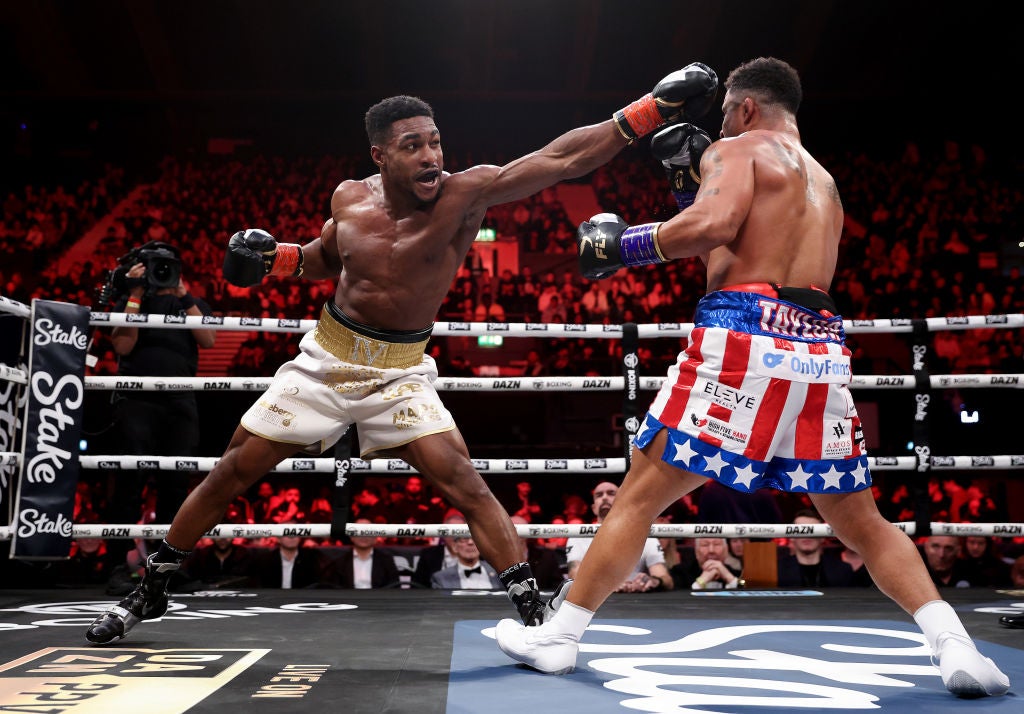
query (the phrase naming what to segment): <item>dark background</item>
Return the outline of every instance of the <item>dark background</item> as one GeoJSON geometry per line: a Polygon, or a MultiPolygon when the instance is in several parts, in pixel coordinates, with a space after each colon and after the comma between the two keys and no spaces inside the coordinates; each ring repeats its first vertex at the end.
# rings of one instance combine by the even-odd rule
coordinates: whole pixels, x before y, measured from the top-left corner
{"type": "MultiPolygon", "coordinates": [[[[460,0],[351,2],[340,0],[25,0],[0,2],[0,190],[71,182],[108,161],[139,177],[154,173],[160,156],[202,154],[213,138],[239,142],[239,154],[368,154],[362,116],[369,105],[391,94],[418,94],[434,106],[448,157],[497,163],[536,148],[573,126],[597,122],[651,89],[663,75],[696,59],[712,65],[723,80],[734,66],[757,55],[773,55],[791,62],[802,74],[805,96],[799,118],[804,142],[813,153],[898,155],[908,140],[933,144],[948,139],[985,146],[990,162],[1018,171],[1022,154],[1016,110],[1020,68],[1019,29],[1012,3],[820,0],[741,1],[737,0],[460,0]]],[[[592,455],[591,432],[606,429],[618,396],[596,397],[587,418],[560,413],[558,395],[543,397],[547,425],[537,418],[537,397],[513,398],[506,407],[481,414],[477,395],[444,396],[479,457],[506,455],[517,447],[546,443],[555,456],[592,455]],[[555,421],[561,438],[546,440],[535,433],[555,421]]],[[[954,407],[937,407],[936,444],[948,434],[951,453],[999,453],[1006,450],[1002,430],[979,424],[966,440],[954,407]]],[[[910,435],[911,393],[872,393],[857,397],[879,402],[882,413],[900,413],[900,426],[882,431],[880,454],[903,454],[910,435]]],[[[999,414],[1006,400],[999,391],[976,390],[963,396],[989,414],[999,414]]],[[[219,454],[234,421],[208,429],[202,453],[219,454]]],[[[236,404],[238,414],[252,399],[244,395],[202,395],[207,403],[236,404]]],[[[717,106],[699,123],[716,135],[722,118],[717,106]]],[[[621,445],[605,444],[605,455],[619,455],[621,445]]]]}
{"type": "MultiPolygon", "coordinates": [[[[252,141],[251,151],[324,155],[367,151],[361,117],[369,105],[390,94],[417,94],[434,104],[447,151],[494,161],[536,148],[571,126],[599,121],[651,88],[664,74],[695,60],[705,61],[724,77],[736,64],[761,54],[783,57],[801,71],[806,94],[800,120],[805,144],[813,151],[899,148],[908,140],[969,139],[1014,154],[1020,146],[1011,108],[1021,63],[1015,52],[1019,24],[1011,20],[1012,4],[825,0],[740,1],[620,0],[461,0],[353,2],[342,0],[36,0],[1,3],[0,20],[0,153],[6,181],[14,185],[92,160],[144,166],[165,154],[204,150],[210,137],[252,141]]],[[[715,134],[722,118],[717,108],[700,122],[715,134]]]]}

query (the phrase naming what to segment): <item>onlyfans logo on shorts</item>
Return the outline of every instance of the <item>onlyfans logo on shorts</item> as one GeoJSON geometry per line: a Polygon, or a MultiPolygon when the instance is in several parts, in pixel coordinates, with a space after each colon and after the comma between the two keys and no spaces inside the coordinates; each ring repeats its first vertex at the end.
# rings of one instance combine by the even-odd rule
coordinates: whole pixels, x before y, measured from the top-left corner
{"type": "Polygon", "coordinates": [[[65,410],[78,410],[82,405],[84,390],[82,380],[74,375],[64,375],[54,385],[52,376],[45,372],[38,372],[32,375],[32,395],[40,406],[38,431],[35,436],[37,453],[26,466],[26,477],[29,483],[53,483],[57,475],[71,458],[71,452],[58,446],[62,432],[73,424],[74,418],[65,410]]]}

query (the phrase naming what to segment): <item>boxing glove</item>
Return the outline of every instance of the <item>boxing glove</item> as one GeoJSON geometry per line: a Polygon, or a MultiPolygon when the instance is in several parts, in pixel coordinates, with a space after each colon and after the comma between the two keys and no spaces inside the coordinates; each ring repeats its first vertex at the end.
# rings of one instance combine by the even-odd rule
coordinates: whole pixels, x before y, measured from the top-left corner
{"type": "Polygon", "coordinates": [[[301,247],[297,244],[280,244],[268,233],[260,229],[246,229],[237,232],[230,238],[223,265],[223,273],[226,280],[233,285],[243,287],[259,284],[267,274],[297,277],[303,272],[303,255],[301,247]]]}
{"type": "Polygon", "coordinates": [[[653,156],[663,163],[672,193],[681,211],[692,205],[701,182],[700,171],[700,162],[704,152],[712,142],[710,136],[703,130],[689,123],[679,123],[663,129],[652,137],[650,148],[653,156]]]}
{"type": "Polygon", "coordinates": [[[666,123],[683,120],[692,121],[704,115],[710,109],[718,87],[717,74],[708,66],[699,62],[695,62],[664,77],[649,94],[616,112],[613,117],[617,127],[630,144],[639,137],[650,133],[666,123]]]}
{"type": "Polygon", "coordinates": [[[631,227],[620,217],[614,214],[601,213],[579,224],[577,235],[578,259],[583,276],[592,280],[599,280],[610,276],[622,267],[660,263],[666,261],[657,244],[657,233],[660,223],[643,224],[631,227]]]}

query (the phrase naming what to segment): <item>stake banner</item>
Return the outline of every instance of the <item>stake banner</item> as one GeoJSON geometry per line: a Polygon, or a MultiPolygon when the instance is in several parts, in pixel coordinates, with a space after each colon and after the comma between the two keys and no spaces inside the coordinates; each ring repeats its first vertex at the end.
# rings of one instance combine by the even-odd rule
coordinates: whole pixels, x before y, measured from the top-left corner
{"type": "Polygon", "coordinates": [[[44,300],[32,300],[29,364],[28,407],[23,439],[23,459],[15,506],[16,517],[10,557],[28,560],[51,560],[68,558],[70,552],[74,498],[79,475],[79,450],[84,392],[84,372],[90,311],[88,307],[44,300]]]}
{"type": "MultiPolygon", "coordinates": [[[[26,396],[25,386],[9,379],[0,379],[0,452],[16,452],[23,442],[20,437],[26,396]]],[[[27,372],[25,339],[27,322],[25,318],[8,314],[0,314],[0,364],[27,372]]],[[[10,525],[13,517],[13,492],[19,470],[18,463],[0,463],[0,523],[10,525]]]]}

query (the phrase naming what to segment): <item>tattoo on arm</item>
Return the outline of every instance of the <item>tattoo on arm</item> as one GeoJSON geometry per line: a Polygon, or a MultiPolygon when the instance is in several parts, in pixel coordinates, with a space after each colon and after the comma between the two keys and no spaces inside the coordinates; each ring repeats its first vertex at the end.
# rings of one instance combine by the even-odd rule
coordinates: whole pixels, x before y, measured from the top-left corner
{"type": "Polygon", "coordinates": [[[840,206],[841,208],[842,204],[837,185],[834,181],[830,181],[827,190],[827,194],[830,199],[839,206],[840,206]]]}

